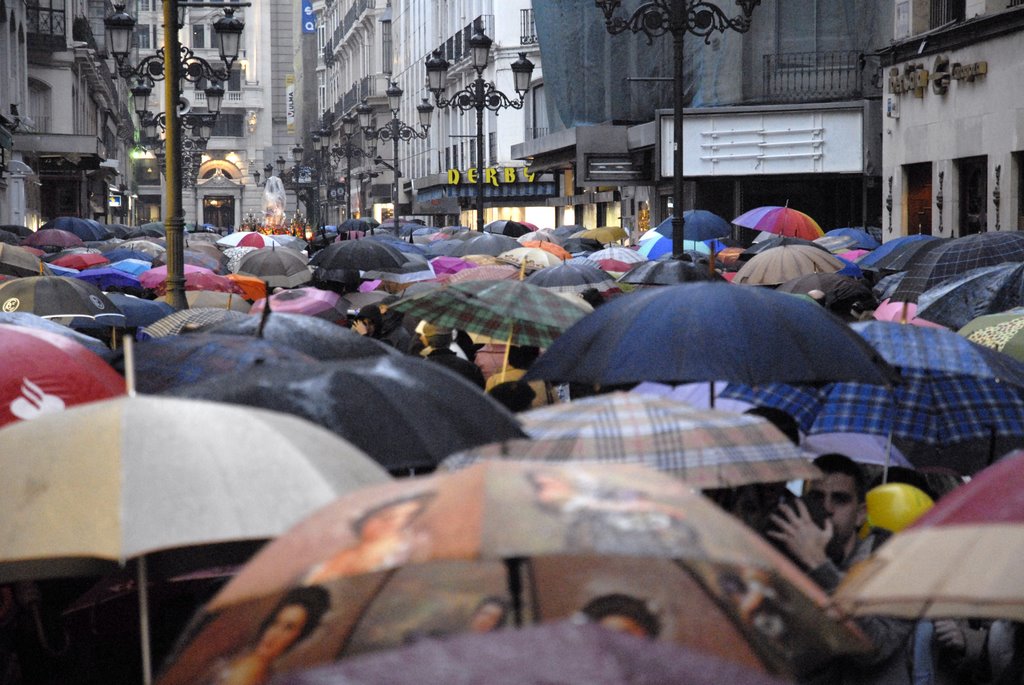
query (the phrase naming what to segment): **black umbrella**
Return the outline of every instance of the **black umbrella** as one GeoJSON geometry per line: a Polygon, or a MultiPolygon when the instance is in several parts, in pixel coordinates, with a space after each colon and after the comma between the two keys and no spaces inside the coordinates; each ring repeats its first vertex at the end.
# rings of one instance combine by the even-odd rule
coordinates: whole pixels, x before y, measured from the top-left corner
{"type": "Polygon", "coordinates": [[[570,238],[565,240],[562,244],[563,249],[573,254],[582,253],[588,253],[597,251],[604,249],[604,245],[599,241],[588,238],[570,238]]]}
{"type": "MultiPolygon", "coordinates": [[[[134,360],[137,391],[145,393],[160,393],[175,387],[192,384],[231,373],[245,373],[254,368],[285,362],[296,363],[314,363],[313,358],[278,343],[257,338],[201,332],[192,334],[154,338],[141,342],[135,347],[134,360]]],[[[124,372],[123,357],[112,362],[117,370],[124,372]]]]}
{"type": "Polygon", "coordinates": [[[754,243],[739,255],[738,259],[745,261],[762,252],[778,246],[805,245],[812,246],[829,253],[828,249],[812,241],[794,237],[777,235],[754,243]]]}
{"type": "Polygon", "coordinates": [[[247,254],[240,260],[237,273],[245,275],[250,275],[264,280],[269,288],[292,288],[307,284],[312,280],[312,273],[305,258],[298,252],[285,248],[278,249],[272,248],[263,248],[247,254]]]}
{"type": "Polygon", "coordinates": [[[209,332],[214,333],[255,337],[260,336],[268,340],[279,343],[319,360],[335,360],[364,359],[379,356],[401,354],[391,347],[372,338],[366,337],[326,320],[301,314],[271,312],[264,321],[261,317],[241,315],[211,328],[209,332]]]}
{"type": "Polygon", "coordinates": [[[923,253],[919,250],[908,266],[908,273],[892,296],[892,301],[915,302],[922,293],[944,281],[977,268],[1012,262],[1024,262],[1024,232],[1002,232],[975,234],[951,240],[923,253]]]}
{"type": "Polygon", "coordinates": [[[52,274],[49,268],[37,257],[26,249],[0,241],[0,275],[18,277],[48,275],[52,274]]]}
{"type": "Polygon", "coordinates": [[[472,237],[458,241],[462,243],[446,253],[449,256],[462,256],[474,254],[496,256],[504,252],[521,246],[515,239],[508,236],[491,233],[475,233],[472,237]]]}
{"type": "Polygon", "coordinates": [[[537,270],[524,279],[526,283],[558,291],[579,293],[585,290],[592,288],[602,291],[608,290],[616,287],[608,273],[595,266],[568,262],[557,266],[537,270]]]}
{"type": "Polygon", "coordinates": [[[96,286],[78,279],[54,276],[35,276],[14,279],[0,284],[0,309],[6,312],[30,312],[45,318],[61,321],[79,317],[91,319],[107,326],[124,326],[125,317],[113,302],[96,286]]]}
{"type": "Polygon", "coordinates": [[[833,273],[814,273],[800,276],[779,285],[776,289],[781,292],[806,294],[819,289],[824,295],[824,305],[833,312],[843,315],[850,315],[851,309],[855,306],[862,311],[874,309],[878,303],[870,288],[864,283],[853,278],[833,273]]]}
{"type": "Polygon", "coordinates": [[[21,246],[22,237],[12,232],[6,230],[0,229],[0,243],[17,246],[21,246]]]}
{"type": "Polygon", "coordinates": [[[390,271],[398,269],[409,261],[409,257],[398,249],[381,241],[367,240],[347,240],[329,245],[314,256],[310,263],[314,270],[314,279],[319,282],[334,282],[350,284],[359,280],[361,271],[390,271]]]}
{"type": "Polygon", "coordinates": [[[484,227],[484,231],[495,234],[510,236],[514,238],[533,232],[535,229],[518,222],[510,220],[497,220],[491,222],[484,227]]]}
{"type": "Polygon", "coordinates": [[[397,473],[412,469],[431,469],[452,452],[507,438],[526,437],[513,415],[472,383],[443,367],[418,358],[401,355],[366,360],[325,362],[299,365],[285,364],[253,369],[241,375],[221,378],[178,388],[168,394],[268,408],[300,416],[329,429],[366,452],[386,468],[397,473]]]}
{"type": "Polygon", "coordinates": [[[710,282],[648,288],[611,300],[570,327],[544,352],[527,373],[526,379],[618,385],[651,381],[674,383],[723,380],[751,384],[772,382],[811,383],[845,380],[881,384],[899,381],[899,376],[866,341],[841,320],[814,303],[773,290],[710,282]]]}
{"type": "Polygon", "coordinates": [[[711,269],[706,260],[697,262],[681,259],[668,258],[638,263],[628,271],[618,278],[616,282],[637,285],[653,285],[664,286],[697,281],[720,281],[724,280],[721,275],[711,269]]]}
{"type": "Polygon", "coordinates": [[[4,224],[0,224],[0,229],[14,234],[24,238],[32,235],[33,231],[24,225],[4,224]]]}
{"type": "Polygon", "coordinates": [[[112,237],[112,233],[103,225],[93,220],[67,216],[61,216],[46,222],[41,226],[40,230],[54,229],[67,231],[74,234],[84,241],[101,241],[112,237]]]}

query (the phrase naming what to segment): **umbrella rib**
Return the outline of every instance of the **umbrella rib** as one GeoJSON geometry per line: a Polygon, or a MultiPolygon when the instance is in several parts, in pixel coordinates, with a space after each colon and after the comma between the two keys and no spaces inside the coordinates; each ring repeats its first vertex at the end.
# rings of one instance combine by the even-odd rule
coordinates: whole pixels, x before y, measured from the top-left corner
{"type": "Polygon", "coordinates": [[[340,659],[349,645],[353,636],[355,635],[366,617],[368,608],[375,602],[389,582],[398,571],[398,567],[386,571],[381,574],[380,581],[377,586],[360,608],[356,619],[347,633],[339,646],[335,656],[335,660],[340,659]]]}

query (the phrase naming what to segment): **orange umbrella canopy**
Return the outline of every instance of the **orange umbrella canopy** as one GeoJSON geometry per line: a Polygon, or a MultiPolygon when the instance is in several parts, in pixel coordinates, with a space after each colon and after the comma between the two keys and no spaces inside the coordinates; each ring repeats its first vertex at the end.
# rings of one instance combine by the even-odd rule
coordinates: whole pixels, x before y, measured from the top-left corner
{"type": "Polygon", "coordinates": [[[572,255],[558,244],[548,241],[526,241],[521,243],[523,247],[530,248],[538,248],[549,252],[559,258],[565,260],[571,259],[572,255]]]}

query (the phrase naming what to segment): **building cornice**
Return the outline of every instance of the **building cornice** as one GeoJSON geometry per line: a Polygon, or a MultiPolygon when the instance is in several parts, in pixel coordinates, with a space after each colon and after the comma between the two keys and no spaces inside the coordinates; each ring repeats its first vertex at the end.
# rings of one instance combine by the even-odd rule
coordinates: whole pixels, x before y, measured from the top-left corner
{"type": "Polygon", "coordinates": [[[970,46],[1024,30],[1024,6],[1017,6],[1002,11],[981,15],[946,27],[942,27],[898,41],[879,51],[883,66],[889,66],[970,46]]]}

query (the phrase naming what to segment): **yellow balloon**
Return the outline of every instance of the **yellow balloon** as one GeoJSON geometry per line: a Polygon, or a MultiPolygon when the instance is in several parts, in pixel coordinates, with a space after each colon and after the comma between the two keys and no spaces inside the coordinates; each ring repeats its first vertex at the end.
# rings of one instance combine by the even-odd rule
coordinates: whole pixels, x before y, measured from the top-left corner
{"type": "Polygon", "coordinates": [[[869,528],[880,528],[896,533],[910,525],[935,505],[933,500],[924,492],[918,488],[904,483],[887,483],[871,489],[866,496],[867,521],[865,525],[869,528]]]}

